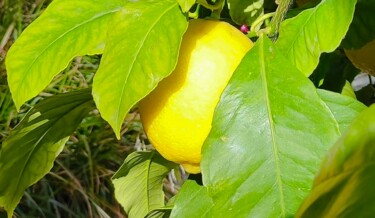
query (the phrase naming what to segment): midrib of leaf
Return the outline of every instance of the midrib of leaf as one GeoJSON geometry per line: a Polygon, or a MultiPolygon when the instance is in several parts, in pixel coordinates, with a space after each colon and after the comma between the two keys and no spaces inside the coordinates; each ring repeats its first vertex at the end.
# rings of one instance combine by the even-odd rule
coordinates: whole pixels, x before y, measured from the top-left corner
{"type": "Polygon", "coordinates": [[[140,53],[141,49],[151,31],[165,14],[170,10],[176,6],[177,2],[174,4],[173,4],[162,13],[161,12],[160,16],[155,19],[151,26],[146,33],[142,39],[142,40],[131,63],[131,65],[129,69],[125,79],[124,84],[122,87],[121,92],[120,102],[118,106],[117,114],[116,119],[116,132],[118,131],[120,127],[118,126],[119,120],[120,119],[119,115],[123,101],[122,95],[123,97],[125,89],[125,88],[127,85],[130,74],[129,72],[131,72],[134,66],[134,64],[138,57],[140,53]]]}
{"type": "Polygon", "coordinates": [[[277,183],[279,190],[279,196],[282,215],[282,217],[285,217],[285,205],[284,198],[283,187],[281,179],[280,167],[279,165],[278,150],[276,145],[274,124],[273,121],[269,98],[268,86],[266,72],[265,62],[264,47],[264,40],[262,37],[261,39],[257,41],[260,41],[261,45],[260,44],[259,54],[260,72],[264,86],[263,85],[264,91],[264,93],[266,101],[268,117],[272,140],[273,150],[273,156],[274,158],[276,175],[277,183]]]}
{"type": "MultiPolygon", "coordinates": [[[[114,13],[120,10],[120,8],[119,7],[115,9],[104,13],[100,13],[85,21],[74,26],[63,33],[54,40],[43,49],[34,59],[30,64],[26,72],[27,75],[32,68],[34,64],[39,58],[39,57],[43,55],[47,49],[48,49],[59,40],[64,37],[69,33],[84,25],[94,21],[103,17],[109,14],[114,13]]],[[[23,84],[25,80],[26,76],[24,76],[23,78],[22,76],[21,84],[23,84]]]]}
{"type": "MultiPolygon", "coordinates": [[[[30,161],[31,157],[34,153],[35,149],[39,146],[38,145],[44,138],[49,132],[51,129],[53,125],[53,122],[48,128],[47,130],[38,141],[33,144],[33,147],[27,158],[25,163],[20,174],[19,175],[16,186],[16,190],[18,189],[20,181],[21,181],[20,178],[22,178],[26,167],[30,161]]],[[[63,114],[56,119],[54,123],[58,122],[61,118],[62,118],[67,114],[63,114]]],[[[11,199],[12,204],[14,203],[15,199],[15,195],[13,195],[11,199]]],[[[89,101],[86,101],[82,103],[82,105],[88,102],[89,101]]],[[[74,103],[76,102],[72,102],[72,104],[74,103]]],[[[75,106],[74,110],[76,108],[75,106]]]]}

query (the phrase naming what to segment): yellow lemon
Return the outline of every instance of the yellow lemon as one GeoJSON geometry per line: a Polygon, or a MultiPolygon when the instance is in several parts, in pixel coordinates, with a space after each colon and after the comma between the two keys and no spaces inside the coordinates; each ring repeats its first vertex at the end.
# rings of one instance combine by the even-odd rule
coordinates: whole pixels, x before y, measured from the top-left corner
{"type": "Polygon", "coordinates": [[[200,173],[201,148],[211,128],[211,124],[215,108],[223,91],[232,75],[244,56],[253,44],[249,39],[238,30],[225,22],[209,20],[191,20],[186,33],[184,34],[176,67],[172,74],[159,83],[157,87],[146,97],[140,102],[139,107],[142,122],[146,133],[150,141],[159,153],[166,159],[181,164],[188,173],[200,173]]]}
{"type": "Polygon", "coordinates": [[[363,72],[368,73],[374,76],[375,76],[375,40],[373,40],[366,44],[362,47],[359,49],[352,50],[348,49],[345,50],[346,55],[355,66],[363,71],[363,72]]]}

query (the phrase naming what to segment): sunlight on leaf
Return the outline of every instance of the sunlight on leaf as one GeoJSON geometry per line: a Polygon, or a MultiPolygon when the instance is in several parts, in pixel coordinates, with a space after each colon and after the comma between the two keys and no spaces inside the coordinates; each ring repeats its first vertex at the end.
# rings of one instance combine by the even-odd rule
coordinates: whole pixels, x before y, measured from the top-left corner
{"type": "Polygon", "coordinates": [[[23,32],[10,49],[7,55],[6,63],[9,86],[17,109],[21,107],[23,103],[35,96],[40,92],[52,81],[53,77],[65,68],[74,57],[89,54],[97,54],[103,52],[106,39],[108,22],[119,8],[121,0],[101,1],[103,0],[82,0],[78,1],[64,0],[59,0],[52,2],[42,15],[38,18],[23,32]]]}
{"type": "MultiPolygon", "coordinates": [[[[203,147],[203,157],[201,165],[204,185],[209,196],[212,200],[213,206],[209,208],[211,217],[219,217],[222,213],[229,217],[292,217],[302,201],[308,194],[315,174],[318,170],[319,163],[331,144],[340,136],[339,125],[332,113],[317,93],[313,84],[285,59],[268,38],[261,36],[255,45],[245,57],[237,69],[224,92],[215,112],[212,129],[203,147]]],[[[180,197],[175,203],[194,208],[201,201],[199,196],[194,199],[180,197]]],[[[178,217],[184,217],[183,213],[172,211],[178,217]]]]}
{"type": "Polygon", "coordinates": [[[43,177],[52,168],[54,160],[61,151],[69,137],[77,127],[90,110],[94,109],[94,103],[91,96],[89,88],[88,90],[77,91],[50,97],[42,101],[33,108],[11,134],[3,144],[0,153],[0,206],[3,206],[8,212],[8,216],[11,217],[13,212],[20,200],[26,188],[33,184],[43,177]]]}
{"type": "Polygon", "coordinates": [[[164,195],[162,187],[163,183],[163,180],[167,174],[172,169],[177,167],[177,165],[164,159],[157,152],[132,152],[126,159],[124,163],[112,178],[115,189],[115,194],[116,198],[120,203],[129,217],[145,217],[150,211],[164,206],[164,195]]]}
{"type": "Polygon", "coordinates": [[[326,90],[318,89],[318,93],[320,97],[326,104],[339,125],[340,131],[342,134],[346,131],[349,126],[357,116],[358,114],[367,108],[364,104],[351,97],[345,96],[338,93],[332,92],[326,90]]]}
{"type": "Polygon", "coordinates": [[[286,20],[281,24],[279,37],[276,43],[278,49],[284,53],[284,54],[304,75],[309,76],[318,65],[320,55],[324,52],[330,52],[336,49],[340,44],[346,33],[353,18],[355,6],[357,0],[324,0],[315,7],[304,11],[297,15],[296,17],[286,20]]]}
{"type": "Polygon", "coordinates": [[[361,114],[353,123],[348,130],[335,145],[331,150],[321,166],[320,171],[315,180],[312,191],[299,210],[297,217],[309,217],[313,218],[318,217],[341,217],[345,218],[358,217],[372,217],[375,213],[375,188],[374,184],[375,176],[375,166],[374,162],[375,158],[375,106],[372,106],[361,114]]]}
{"type": "Polygon", "coordinates": [[[212,217],[211,208],[214,206],[211,198],[208,194],[206,187],[199,186],[195,181],[188,180],[184,184],[176,197],[176,201],[170,217],[171,218],[176,218],[207,217],[212,217]],[[191,203],[196,202],[193,204],[191,203]]]}
{"type": "Polygon", "coordinates": [[[116,15],[113,19],[105,50],[98,70],[94,78],[93,91],[94,99],[102,117],[111,125],[118,139],[120,136],[120,130],[123,120],[130,109],[141,99],[151,92],[162,79],[170,74],[175,67],[177,61],[180,44],[184,33],[187,27],[187,21],[184,15],[182,14],[178,4],[175,0],[149,0],[145,1],[126,1],[122,9],[116,15]]]}
{"type": "Polygon", "coordinates": [[[263,8],[264,0],[228,0],[228,5],[230,13],[230,15],[234,22],[235,22],[239,25],[244,25],[242,24],[250,25],[260,16],[263,14],[263,8]]]}

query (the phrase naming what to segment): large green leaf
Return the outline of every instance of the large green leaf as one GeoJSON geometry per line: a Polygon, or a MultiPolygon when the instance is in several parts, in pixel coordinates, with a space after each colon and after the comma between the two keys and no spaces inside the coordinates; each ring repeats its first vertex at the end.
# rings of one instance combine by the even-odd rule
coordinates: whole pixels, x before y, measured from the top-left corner
{"type": "Polygon", "coordinates": [[[367,108],[364,104],[351,97],[345,96],[341,94],[320,89],[318,89],[318,93],[320,97],[326,104],[335,118],[339,126],[341,133],[345,132],[349,126],[357,116],[361,112],[367,108]]]}
{"type": "Polygon", "coordinates": [[[318,64],[319,58],[322,52],[330,52],[334,50],[338,47],[345,35],[353,18],[355,5],[357,0],[323,0],[316,7],[306,10],[294,17],[286,20],[280,25],[280,36],[276,43],[277,46],[292,63],[302,72],[307,76],[311,74],[318,64]]]}
{"type": "Polygon", "coordinates": [[[374,184],[375,176],[375,166],[374,162],[375,158],[375,106],[372,106],[360,115],[350,127],[347,132],[334,146],[322,164],[321,169],[315,180],[312,191],[307,199],[305,200],[300,209],[297,217],[341,217],[345,218],[360,217],[373,217],[375,213],[375,188],[374,184]]]}
{"type": "MultiPolygon", "coordinates": [[[[212,214],[213,203],[212,199],[209,195],[206,187],[199,186],[195,181],[188,180],[184,184],[176,197],[176,201],[170,217],[173,218],[209,217],[213,217],[212,214]]],[[[226,216],[226,213],[221,214],[226,216]]]]}
{"type": "MultiPolygon", "coordinates": [[[[203,147],[203,157],[201,165],[204,183],[210,196],[213,200],[212,217],[219,217],[224,214],[228,217],[288,217],[293,215],[304,198],[308,193],[319,163],[328,148],[340,135],[338,125],[330,111],[317,94],[313,84],[284,58],[278,50],[274,47],[269,39],[262,36],[258,40],[256,44],[244,58],[231,79],[223,94],[215,112],[212,129],[203,147]]],[[[191,200],[190,206],[194,208],[197,202],[191,200]]]]}
{"type": "Polygon", "coordinates": [[[127,157],[124,163],[112,178],[115,189],[115,194],[117,199],[124,208],[129,217],[144,217],[152,210],[160,208],[164,206],[164,195],[162,187],[164,178],[170,170],[177,167],[177,165],[164,159],[157,152],[134,152],[127,157]]]}
{"type": "Polygon", "coordinates": [[[94,103],[89,89],[86,90],[73,92],[59,95],[48,98],[39,103],[31,110],[3,144],[0,153],[0,206],[3,206],[8,212],[8,216],[11,217],[14,210],[21,198],[26,188],[38,181],[41,178],[50,170],[56,157],[61,151],[70,134],[73,132],[90,110],[94,109],[94,103]]]}
{"type": "Polygon", "coordinates": [[[263,8],[264,0],[228,0],[228,6],[230,11],[230,15],[233,20],[234,21],[238,24],[240,25],[244,24],[251,25],[259,16],[263,14],[263,8]]]}
{"type": "Polygon", "coordinates": [[[126,1],[123,7],[116,15],[112,21],[105,50],[97,73],[94,78],[93,91],[94,99],[100,112],[102,117],[110,123],[118,138],[122,122],[131,107],[137,102],[144,97],[165,77],[170,74],[175,67],[177,61],[179,49],[182,37],[187,27],[187,20],[182,13],[176,0],[145,0],[143,1],[126,1]]]}
{"type": "Polygon", "coordinates": [[[370,41],[375,40],[375,18],[374,14],[375,8],[375,0],[358,0],[358,3],[356,5],[353,21],[350,26],[348,31],[342,43],[342,46],[347,49],[356,49],[360,48],[370,41]]]}
{"type": "Polygon", "coordinates": [[[19,109],[24,102],[35,96],[49,84],[55,75],[65,68],[74,56],[102,53],[105,45],[108,21],[113,20],[113,14],[119,10],[122,0],[112,0],[108,1],[98,0],[55,0],[49,6],[42,15],[33,22],[21,35],[9,51],[6,60],[8,79],[9,84],[16,107],[19,109]]]}

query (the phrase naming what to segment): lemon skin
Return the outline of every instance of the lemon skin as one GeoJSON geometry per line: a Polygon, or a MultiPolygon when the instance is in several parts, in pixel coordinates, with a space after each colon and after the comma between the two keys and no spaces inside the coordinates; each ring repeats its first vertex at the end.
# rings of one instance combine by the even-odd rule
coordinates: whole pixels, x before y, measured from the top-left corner
{"type": "Polygon", "coordinates": [[[188,173],[200,173],[201,148],[211,128],[211,124],[215,108],[226,85],[245,54],[254,44],[237,29],[225,22],[201,19],[189,21],[189,26],[183,37],[176,69],[166,78],[147,96],[140,102],[139,109],[144,129],[150,141],[158,152],[166,159],[181,164],[188,173]]]}

